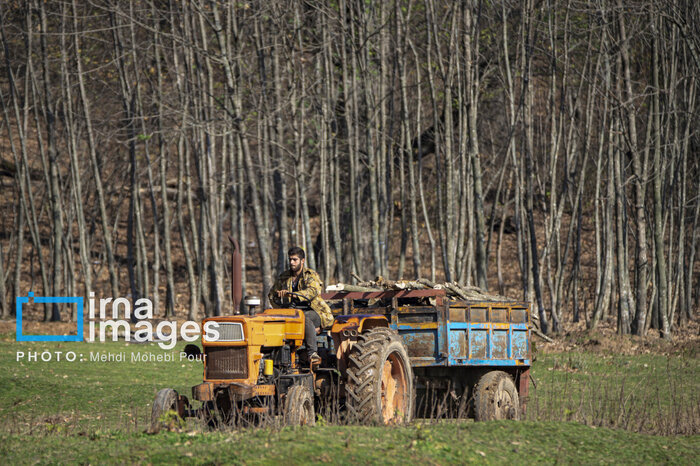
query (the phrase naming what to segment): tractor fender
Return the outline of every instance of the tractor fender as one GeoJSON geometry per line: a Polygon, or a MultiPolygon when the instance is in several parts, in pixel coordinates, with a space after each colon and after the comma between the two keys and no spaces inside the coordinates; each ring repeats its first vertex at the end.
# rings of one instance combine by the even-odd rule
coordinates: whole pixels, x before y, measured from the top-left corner
{"type": "Polygon", "coordinates": [[[378,327],[389,328],[389,321],[383,315],[357,314],[347,315],[336,316],[334,323],[331,329],[331,333],[336,351],[336,357],[338,361],[338,368],[344,378],[346,374],[347,362],[347,357],[351,348],[357,341],[358,335],[370,329],[378,327]]]}
{"type": "Polygon", "coordinates": [[[345,315],[337,316],[331,329],[331,334],[341,334],[345,330],[350,331],[354,330],[358,333],[361,333],[369,329],[377,327],[389,327],[389,323],[385,316],[380,315],[362,314],[355,314],[351,315],[345,315]]]}

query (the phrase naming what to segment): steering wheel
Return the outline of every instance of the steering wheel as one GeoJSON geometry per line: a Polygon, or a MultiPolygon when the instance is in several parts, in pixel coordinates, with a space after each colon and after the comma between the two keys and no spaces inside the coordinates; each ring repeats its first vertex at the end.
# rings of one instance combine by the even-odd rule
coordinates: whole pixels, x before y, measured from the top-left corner
{"type": "Polygon", "coordinates": [[[299,299],[302,299],[308,302],[310,302],[310,299],[302,294],[301,293],[293,292],[288,292],[287,295],[295,297],[299,299]]]}
{"type": "Polygon", "coordinates": [[[303,295],[299,293],[295,292],[288,292],[285,297],[290,297],[290,304],[292,308],[306,310],[310,309],[310,299],[303,295]],[[306,302],[295,303],[291,298],[297,298],[306,302]]]}

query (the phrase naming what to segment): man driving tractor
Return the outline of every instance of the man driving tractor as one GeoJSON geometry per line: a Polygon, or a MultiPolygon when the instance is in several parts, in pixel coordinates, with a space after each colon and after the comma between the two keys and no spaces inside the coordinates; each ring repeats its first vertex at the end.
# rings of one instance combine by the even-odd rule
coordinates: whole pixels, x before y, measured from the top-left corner
{"type": "Polygon", "coordinates": [[[320,359],[317,352],[317,329],[332,327],[334,319],[329,306],[321,297],[322,283],[319,276],[315,271],[305,267],[305,253],[303,249],[295,246],[289,249],[288,254],[289,269],[281,273],[268,295],[271,304],[278,308],[283,307],[308,305],[309,309],[304,311],[305,321],[304,342],[307,348],[309,360],[312,364],[320,359]]]}

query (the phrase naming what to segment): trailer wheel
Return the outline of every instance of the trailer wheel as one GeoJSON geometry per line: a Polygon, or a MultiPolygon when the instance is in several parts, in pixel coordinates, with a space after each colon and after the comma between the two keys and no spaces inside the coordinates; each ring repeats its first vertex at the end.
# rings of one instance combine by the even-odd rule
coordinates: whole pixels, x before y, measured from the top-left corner
{"type": "Polygon", "coordinates": [[[156,433],[163,427],[169,428],[174,427],[170,425],[181,421],[178,412],[177,399],[178,401],[178,395],[176,391],[167,387],[166,389],[162,389],[157,393],[152,406],[151,421],[151,432],[156,433]],[[164,419],[164,415],[170,411],[173,411],[175,414],[172,420],[164,419]]]}
{"type": "Polygon", "coordinates": [[[511,420],[520,420],[520,406],[518,393],[512,378],[507,373],[500,371],[490,371],[482,376],[477,385],[475,391],[475,417],[477,421],[500,420],[508,419],[511,420]]]}
{"type": "Polygon", "coordinates": [[[385,424],[410,422],[413,414],[413,375],[408,354],[401,338],[394,332],[386,328],[374,328],[358,336],[358,342],[351,348],[348,358],[346,393],[346,404],[350,420],[360,422],[379,422],[385,424]]]}
{"type": "Polygon", "coordinates": [[[314,400],[311,391],[304,385],[294,385],[287,391],[285,403],[285,412],[286,424],[292,426],[300,426],[304,425],[311,426],[315,426],[315,419],[314,400]]]}

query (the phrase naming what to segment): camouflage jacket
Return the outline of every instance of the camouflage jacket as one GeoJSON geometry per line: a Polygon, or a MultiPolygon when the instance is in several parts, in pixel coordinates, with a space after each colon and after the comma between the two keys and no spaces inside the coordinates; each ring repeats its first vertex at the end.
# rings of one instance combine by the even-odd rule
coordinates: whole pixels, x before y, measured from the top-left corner
{"type": "MultiPolygon", "coordinates": [[[[314,271],[308,268],[304,268],[298,283],[298,289],[297,293],[309,299],[310,307],[320,316],[322,328],[328,328],[333,324],[334,318],[330,308],[320,295],[322,291],[322,282],[318,274],[314,271]]],[[[285,290],[292,291],[294,278],[291,270],[285,270],[279,277],[270,291],[268,296],[270,301],[274,307],[283,307],[291,303],[290,298],[279,298],[276,293],[278,290],[285,290]]]]}

